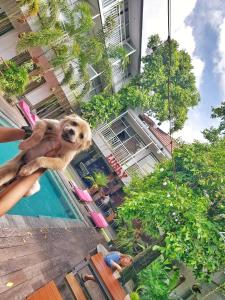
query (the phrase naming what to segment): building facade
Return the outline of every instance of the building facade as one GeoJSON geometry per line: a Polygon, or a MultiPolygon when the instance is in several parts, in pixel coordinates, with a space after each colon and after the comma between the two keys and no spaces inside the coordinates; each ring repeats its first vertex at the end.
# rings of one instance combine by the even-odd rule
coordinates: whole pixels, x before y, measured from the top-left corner
{"type": "Polygon", "coordinates": [[[77,173],[83,184],[89,187],[90,183],[88,177],[92,175],[96,172],[103,172],[109,179],[110,195],[112,202],[115,206],[119,205],[123,199],[123,193],[122,188],[129,183],[133,175],[144,176],[154,171],[155,165],[164,160],[171,158],[171,140],[168,134],[160,129],[147,114],[139,114],[132,110],[128,110],[110,122],[103,125],[94,131],[93,136],[94,143],[90,151],[82,153],[73,160],[72,165],[74,169],[77,173]]]}
{"type": "MultiPolygon", "coordinates": [[[[30,106],[33,111],[42,118],[59,118],[72,112],[71,108],[77,95],[82,88],[84,84],[79,85],[75,90],[71,90],[69,86],[60,84],[64,75],[64,70],[61,68],[54,69],[49,62],[54,56],[54,52],[46,47],[35,47],[24,53],[18,55],[16,49],[19,35],[23,32],[36,31],[40,30],[40,21],[38,17],[28,18],[25,23],[18,22],[24,8],[20,8],[19,3],[12,0],[2,0],[0,6],[0,56],[2,60],[13,60],[20,64],[33,59],[43,71],[40,81],[31,83],[27,88],[22,97],[30,106]]],[[[95,32],[102,30],[109,15],[115,24],[112,31],[105,40],[105,47],[123,46],[129,58],[129,63],[125,68],[121,68],[120,59],[111,59],[112,71],[112,88],[115,93],[134,76],[140,71],[141,40],[143,1],[127,0],[97,0],[91,1],[89,3],[92,13],[92,18],[95,24],[94,26],[95,32]]],[[[100,72],[93,66],[89,64],[88,68],[90,84],[90,89],[84,97],[86,101],[92,96],[101,92],[104,87],[104,72],[100,72]]],[[[78,76],[78,70],[76,66],[76,61],[71,61],[74,68],[74,77],[78,76]]],[[[77,4],[78,0],[68,0],[68,4],[71,8],[77,4]]]]}

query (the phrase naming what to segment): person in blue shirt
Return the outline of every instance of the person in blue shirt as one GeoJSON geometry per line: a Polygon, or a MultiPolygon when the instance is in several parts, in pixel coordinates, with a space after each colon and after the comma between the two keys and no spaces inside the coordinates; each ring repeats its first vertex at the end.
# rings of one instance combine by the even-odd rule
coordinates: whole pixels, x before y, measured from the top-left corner
{"type": "Polygon", "coordinates": [[[132,258],[129,255],[123,254],[117,251],[113,251],[115,252],[109,252],[104,258],[104,260],[108,266],[121,272],[123,267],[129,266],[132,262],[132,258]]]}
{"type": "MultiPolygon", "coordinates": [[[[114,251],[108,252],[103,245],[102,246],[101,244],[97,246],[97,251],[103,254],[104,260],[107,265],[114,271],[116,270],[119,272],[121,272],[123,268],[124,268],[132,264],[133,260],[131,256],[126,254],[123,254],[117,251],[114,251]]],[[[93,275],[86,274],[82,276],[82,277],[84,281],[91,280],[95,281],[95,279],[93,275]]]]}

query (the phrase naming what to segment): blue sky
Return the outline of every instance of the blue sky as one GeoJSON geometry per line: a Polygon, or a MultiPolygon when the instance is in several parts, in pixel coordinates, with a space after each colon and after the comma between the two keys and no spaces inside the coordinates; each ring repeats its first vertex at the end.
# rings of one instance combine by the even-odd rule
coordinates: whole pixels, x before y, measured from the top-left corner
{"type": "MultiPolygon", "coordinates": [[[[219,122],[210,118],[211,110],[211,106],[218,106],[225,98],[225,6],[222,0],[171,0],[172,6],[171,12],[172,14],[172,38],[176,39],[180,45],[180,48],[184,49],[191,55],[197,82],[197,86],[200,92],[201,97],[201,101],[198,106],[193,109],[189,112],[188,118],[183,129],[175,134],[176,137],[180,136],[184,140],[190,142],[195,139],[204,140],[201,131],[205,128],[215,125],[219,122]]],[[[144,0],[143,33],[142,54],[144,55],[146,50],[147,38],[152,34],[158,33],[162,39],[167,39],[167,0],[144,0]]],[[[168,125],[163,123],[163,129],[168,130],[168,125]]]]}

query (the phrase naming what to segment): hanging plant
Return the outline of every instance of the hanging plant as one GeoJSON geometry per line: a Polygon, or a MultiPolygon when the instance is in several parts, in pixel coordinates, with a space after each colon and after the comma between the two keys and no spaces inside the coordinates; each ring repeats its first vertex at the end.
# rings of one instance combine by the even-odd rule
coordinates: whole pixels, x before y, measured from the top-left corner
{"type": "Polygon", "coordinates": [[[117,47],[108,48],[108,54],[110,58],[112,58],[116,59],[116,58],[120,60],[122,69],[124,70],[129,63],[129,57],[126,50],[123,46],[115,46],[117,47]]]}
{"type": "Polygon", "coordinates": [[[27,5],[27,9],[25,15],[24,15],[18,19],[19,22],[23,22],[27,20],[26,19],[30,17],[35,16],[38,14],[40,7],[40,0],[21,0],[20,3],[21,6],[26,5],[27,5]]]}
{"type": "Polygon", "coordinates": [[[18,53],[20,53],[30,49],[31,48],[36,47],[47,46],[51,46],[58,43],[57,42],[63,37],[64,33],[62,30],[58,29],[54,29],[46,28],[48,29],[43,29],[37,32],[27,32],[22,34],[17,45],[17,49],[18,53]]]}

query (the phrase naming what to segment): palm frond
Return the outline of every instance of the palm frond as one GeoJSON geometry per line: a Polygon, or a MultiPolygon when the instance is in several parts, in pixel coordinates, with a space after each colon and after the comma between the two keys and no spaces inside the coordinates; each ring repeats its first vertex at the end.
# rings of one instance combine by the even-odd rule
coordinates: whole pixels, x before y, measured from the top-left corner
{"type": "Polygon", "coordinates": [[[40,13],[39,13],[42,25],[46,28],[49,28],[54,27],[59,20],[60,10],[60,8],[57,0],[48,0],[47,2],[43,1],[41,2],[40,7],[40,13]]]}
{"type": "Polygon", "coordinates": [[[73,79],[74,70],[72,65],[70,64],[66,71],[65,70],[65,75],[61,83],[61,85],[67,84],[71,83],[71,82],[73,79]]]}
{"type": "Polygon", "coordinates": [[[25,18],[32,16],[36,16],[39,11],[40,7],[40,0],[21,0],[20,3],[21,7],[23,5],[27,5],[27,10],[25,16],[25,18]]]}
{"type": "Polygon", "coordinates": [[[121,66],[124,70],[126,67],[129,63],[129,57],[127,53],[127,52],[123,46],[114,46],[116,47],[111,47],[107,49],[108,54],[110,58],[116,58],[120,59],[121,63],[121,66]]]}
{"type": "Polygon", "coordinates": [[[58,45],[54,47],[55,52],[55,56],[51,61],[52,65],[55,67],[62,66],[68,63],[71,59],[71,57],[69,53],[69,49],[67,45],[63,44],[64,45],[58,45]]]}
{"type": "Polygon", "coordinates": [[[59,7],[58,2],[57,0],[48,0],[49,12],[50,13],[49,18],[49,25],[50,27],[56,25],[54,24],[58,21],[59,17],[60,11],[59,7]]]}
{"type": "Polygon", "coordinates": [[[92,17],[91,9],[89,4],[85,2],[78,2],[74,9],[74,12],[76,12],[79,18],[79,25],[80,23],[79,30],[81,32],[88,31],[93,27],[94,23],[92,17]]]}
{"type": "Polygon", "coordinates": [[[57,44],[58,40],[63,37],[64,34],[62,30],[58,29],[53,29],[47,28],[41,30],[37,32],[31,32],[23,33],[19,40],[18,44],[17,45],[17,49],[18,53],[20,53],[34,47],[47,46],[51,46],[55,44],[57,44]]]}

